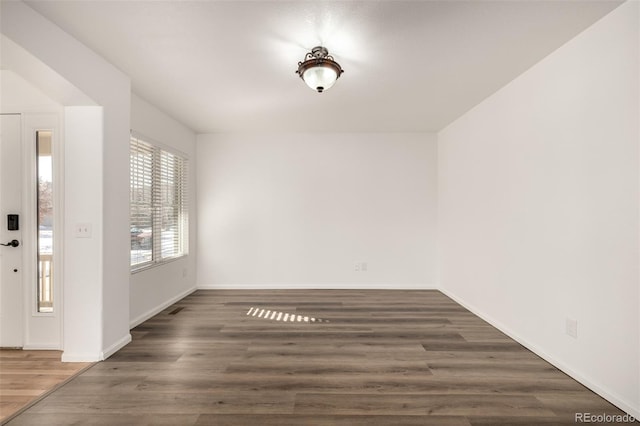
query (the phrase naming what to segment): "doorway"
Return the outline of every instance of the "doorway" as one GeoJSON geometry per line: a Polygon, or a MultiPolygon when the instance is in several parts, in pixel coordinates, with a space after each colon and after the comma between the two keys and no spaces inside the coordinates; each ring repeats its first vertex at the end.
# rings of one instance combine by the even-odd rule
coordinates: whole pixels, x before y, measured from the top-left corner
{"type": "Polygon", "coordinates": [[[60,156],[57,144],[59,130],[57,114],[1,114],[0,130],[0,244],[0,298],[0,348],[48,349],[61,349],[61,275],[56,266],[60,264],[60,217],[59,213],[61,202],[57,160],[60,156]]]}

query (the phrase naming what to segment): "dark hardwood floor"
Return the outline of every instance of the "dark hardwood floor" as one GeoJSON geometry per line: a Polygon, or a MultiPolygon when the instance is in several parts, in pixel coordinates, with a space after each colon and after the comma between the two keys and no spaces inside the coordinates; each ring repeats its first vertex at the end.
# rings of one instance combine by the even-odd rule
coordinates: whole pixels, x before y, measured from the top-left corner
{"type": "Polygon", "coordinates": [[[132,330],[134,341],[106,361],[98,363],[11,421],[10,425],[450,425],[574,425],[575,412],[618,414],[624,413],[437,291],[322,291],[219,291],[198,291],[132,330]]]}

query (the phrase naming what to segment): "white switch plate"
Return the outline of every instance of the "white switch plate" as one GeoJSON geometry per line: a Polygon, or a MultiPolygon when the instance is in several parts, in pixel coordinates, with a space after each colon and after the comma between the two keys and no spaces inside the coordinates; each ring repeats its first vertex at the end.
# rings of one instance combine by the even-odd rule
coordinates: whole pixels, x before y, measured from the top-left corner
{"type": "Polygon", "coordinates": [[[91,238],[92,236],[92,227],[90,223],[77,223],[74,229],[74,233],[76,238],[91,238]]]}

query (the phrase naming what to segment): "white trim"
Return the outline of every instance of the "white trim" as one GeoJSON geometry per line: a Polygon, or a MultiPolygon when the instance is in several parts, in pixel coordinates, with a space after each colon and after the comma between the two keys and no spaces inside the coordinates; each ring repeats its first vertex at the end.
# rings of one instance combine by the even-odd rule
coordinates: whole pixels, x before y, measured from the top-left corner
{"type": "Polygon", "coordinates": [[[474,306],[444,289],[440,288],[441,292],[471,312],[502,332],[534,353],[559,369],[577,381],[635,418],[640,420],[640,407],[634,407],[633,404],[626,401],[608,389],[594,382],[583,374],[574,370],[566,364],[560,361],[540,348],[520,336],[502,323],[485,314],[474,306]]]}
{"type": "Polygon", "coordinates": [[[71,353],[63,352],[61,359],[62,362],[97,362],[103,360],[100,353],[71,353]]]}
{"type": "Polygon", "coordinates": [[[63,310],[62,303],[64,282],[62,274],[63,250],[62,238],[63,228],[63,197],[62,164],[63,146],[62,109],[55,111],[33,112],[23,114],[23,161],[23,208],[21,221],[24,257],[22,269],[25,288],[25,298],[24,349],[50,349],[59,350],[63,347],[62,334],[62,320],[63,310]],[[54,184],[54,209],[53,222],[54,236],[52,241],[55,256],[53,272],[54,292],[54,312],[37,312],[37,302],[38,298],[36,284],[38,279],[37,260],[38,229],[36,228],[37,208],[37,170],[36,163],[37,159],[36,144],[38,131],[52,131],[52,153],[53,161],[52,176],[54,184]],[[43,344],[42,340],[48,342],[43,344]]]}
{"type": "Polygon", "coordinates": [[[189,255],[188,253],[184,253],[178,256],[168,257],[163,259],[159,261],[149,261],[131,266],[130,274],[132,275],[138,273],[146,271],[153,268],[162,266],[174,261],[180,260],[189,255]]]}
{"type": "Polygon", "coordinates": [[[229,284],[222,283],[218,284],[199,284],[196,289],[206,289],[210,290],[223,289],[227,290],[232,289],[274,290],[281,289],[322,289],[369,290],[436,290],[440,289],[434,284],[420,283],[245,283],[229,284]]]}
{"type": "Polygon", "coordinates": [[[105,360],[132,341],[132,337],[130,333],[128,333],[108,348],[101,353],[100,360],[105,360]]]}
{"type": "Polygon", "coordinates": [[[105,350],[99,353],[73,353],[63,352],[61,360],[64,362],[96,362],[105,360],[132,341],[132,337],[130,333],[128,333],[105,350]]]}
{"type": "Polygon", "coordinates": [[[26,344],[21,348],[24,350],[54,350],[58,351],[61,350],[61,347],[57,345],[53,344],[42,344],[36,345],[26,344]]]}
{"type": "Polygon", "coordinates": [[[130,329],[132,329],[138,325],[149,319],[180,300],[189,295],[197,290],[197,288],[193,287],[181,293],[158,306],[140,315],[134,319],[130,321],[130,329]]]}

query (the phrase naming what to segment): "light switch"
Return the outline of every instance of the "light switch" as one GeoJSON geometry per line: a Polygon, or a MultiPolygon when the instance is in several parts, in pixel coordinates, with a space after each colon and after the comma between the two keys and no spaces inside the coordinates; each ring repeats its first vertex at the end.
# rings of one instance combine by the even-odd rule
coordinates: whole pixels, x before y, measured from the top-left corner
{"type": "Polygon", "coordinates": [[[75,226],[75,237],[78,238],[91,238],[92,236],[92,228],[91,223],[77,223],[75,226]]]}

